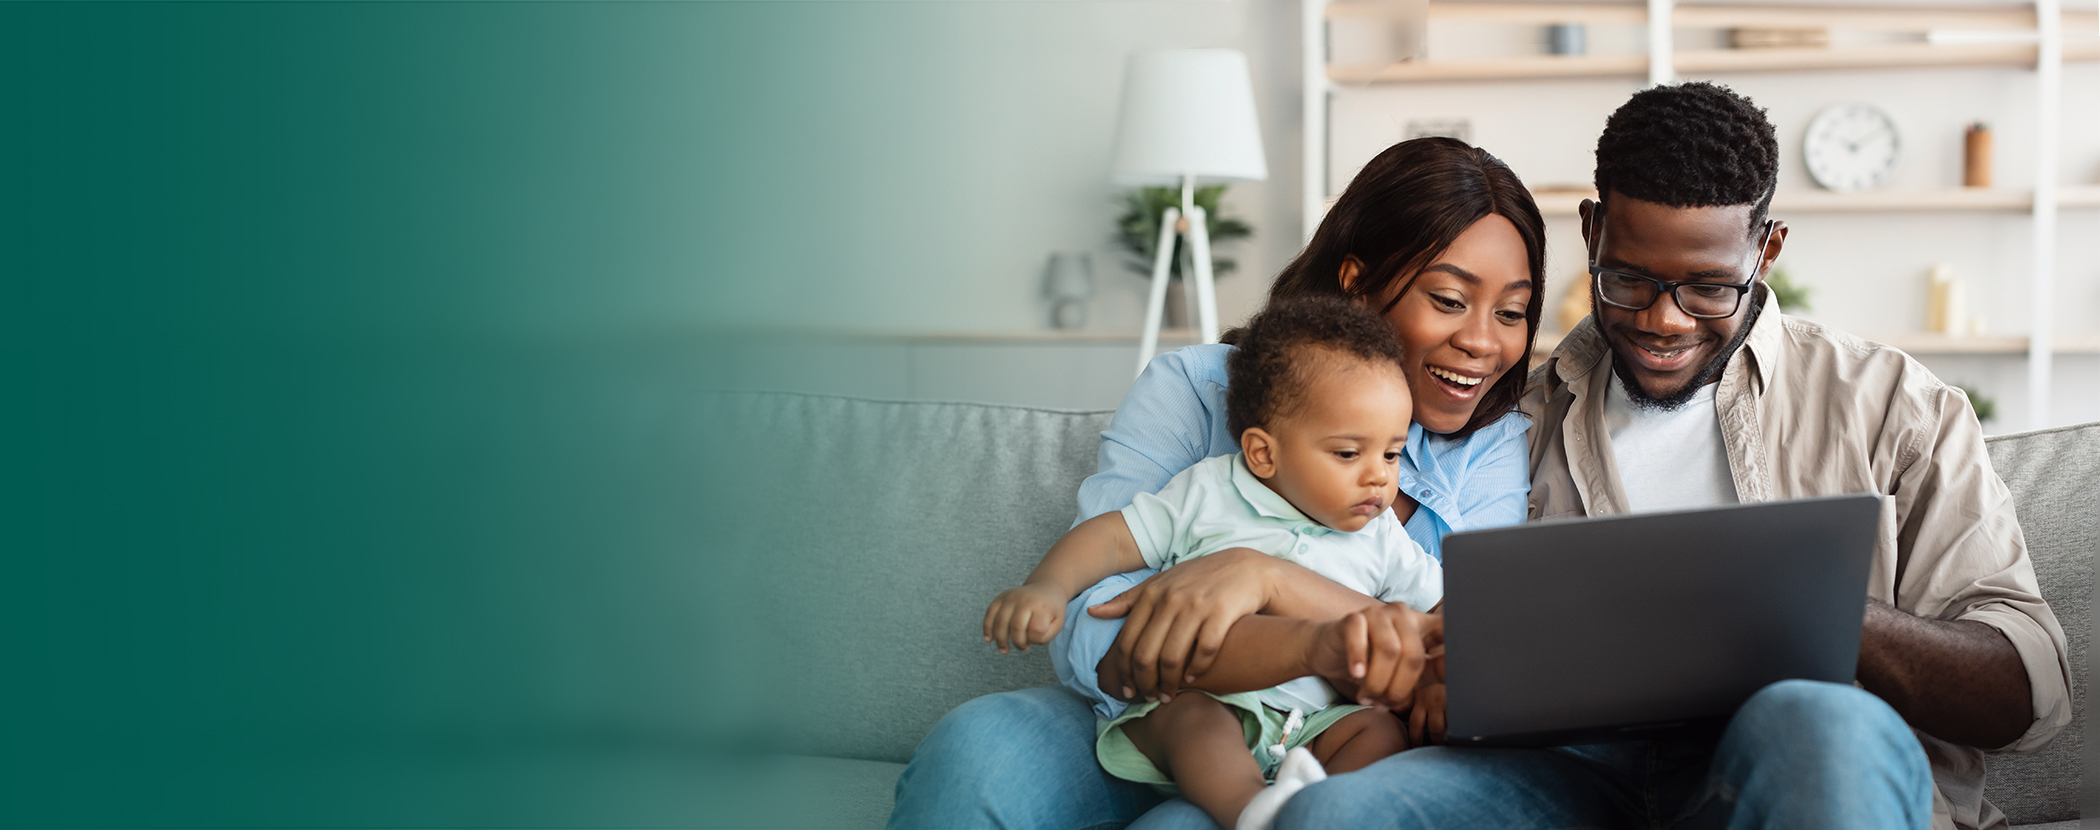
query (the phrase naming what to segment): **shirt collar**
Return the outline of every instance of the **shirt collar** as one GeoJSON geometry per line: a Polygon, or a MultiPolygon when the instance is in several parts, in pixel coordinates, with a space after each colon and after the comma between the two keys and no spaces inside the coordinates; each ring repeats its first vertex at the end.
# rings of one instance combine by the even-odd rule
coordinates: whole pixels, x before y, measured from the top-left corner
{"type": "Polygon", "coordinates": [[[1232,475],[1232,482],[1239,494],[1263,517],[1278,520],[1310,524],[1325,529],[1315,522],[1256,477],[1246,465],[1244,454],[1234,455],[1232,475]]]}
{"type": "Polygon", "coordinates": [[[1554,372],[1570,389],[1583,389],[1585,385],[1581,381],[1601,366],[1609,353],[1609,347],[1598,328],[1593,315],[1584,317],[1553,352],[1554,372]]]}
{"type": "Polygon", "coordinates": [[[1418,471],[1424,471],[1435,464],[1434,456],[1428,451],[1428,438],[1430,434],[1418,423],[1410,423],[1408,438],[1402,452],[1414,464],[1418,471]]]}
{"type": "Polygon", "coordinates": [[[1767,289],[1762,292],[1760,315],[1738,354],[1748,354],[1750,362],[1757,373],[1760,388],[1769,388],[1784,353],[1784,317],[1772,291],[1767,289]]]}

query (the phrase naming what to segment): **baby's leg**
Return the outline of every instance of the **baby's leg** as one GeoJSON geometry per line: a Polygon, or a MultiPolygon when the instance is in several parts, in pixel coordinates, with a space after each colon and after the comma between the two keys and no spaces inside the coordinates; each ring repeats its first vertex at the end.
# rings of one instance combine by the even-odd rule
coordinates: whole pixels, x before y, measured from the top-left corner
{"type": "Polygon", "coordinates": [[[1124,723],[1121,727],[1134,746],[1175,782],[1189,801],[1207,812],[1220,827],[1233,828],[1248,802],[1266,786],[1259,766],[1248,749],[1239,716],[1232,708],[1204,694],[1184,692],[1141,718],[1124,723]]]}
{"type": "Polygon", "coordinates": [[[1405,731],[1398,719],[1391,714],[1374,709],[1365,709],[1346,715],[1314,738],[1309,747],[1316,758],[1329,773],[1340,773],[1354,771],[1409,748],[1405,731]]]}

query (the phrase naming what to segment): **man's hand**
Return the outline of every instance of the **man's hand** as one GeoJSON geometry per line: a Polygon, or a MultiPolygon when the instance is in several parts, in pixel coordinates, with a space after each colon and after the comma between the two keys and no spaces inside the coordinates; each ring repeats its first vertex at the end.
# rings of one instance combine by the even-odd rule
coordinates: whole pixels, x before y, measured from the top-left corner
{"type": "Polygon", "coordinates": [[[1387,603],[1356,611],[1336,621],[1322,624],[1317,631],[1310,668],[1357,702],[1390,711],[1408,708],[1415,700],[1417,686],[1429,664],[1428,654],[1443,644],[1443,617],[1416,611],[1401,603],[1387,603]]]}
{"type": "Polygon", "coordinates": [[[1416,747],[1444,743],[1446,739],[1446,686],[1440,683],[1418,687],[1408,722],[1409,747],[1416,747]]]}
{"type": "Polygon", "coordinates": [[[1428,660],[1417,686],[1408,722],[1409,745],[1413,747],[1444,743],[1446,736],[1446,718],[1447,690],[1444,680],[1444,660],[1441,650],[1436,650],[1428,660]]]}
{"type": "Polygon", "coordinates": [[[996,643],[1001,654],[1010,653],[1010,648],[1016,646],[1025,652],[1031,644],[1048,644],[1061,629],[1067,600],[1057,598],[1054,590],[1038,585],[1024,585],[1001,593],[989,606],[984,619],[984,640],[996,643]]]}
{"type": "Polygon", "coordinates": [[[1235,548],[1184,561],[1102,604],[1087,609],[1090,615],[1104,619],[1128,617],[1112,648],[1097,667],[1102,691],[1112,696],[1129,701],[1169,699],[1186,683],[1209,669],[1234,621],[1262,610],[1268,602],[1267,570],[1280,560],[1252,549],[1235,548]]]}

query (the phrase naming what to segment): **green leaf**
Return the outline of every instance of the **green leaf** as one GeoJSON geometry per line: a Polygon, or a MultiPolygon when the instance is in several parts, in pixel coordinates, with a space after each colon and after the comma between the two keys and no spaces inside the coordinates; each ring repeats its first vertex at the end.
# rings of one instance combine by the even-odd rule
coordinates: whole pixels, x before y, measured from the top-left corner
{"type": "MultiPolygon", "coordinates": [[[[1141,187],[1127,192],[1123,198],[1124,211],[1116,220],[1116,238],[1119,245],[1130,256],[1124,263],[1132,272],[1149,277],[1152,270],[1161,216],[1166,208],[1180,205],[1179,187],[1141,187]]],[[[1221,276],[1236,271],[1236,260],[1216,255],[1217,246],[1253,236],[1253,228],[1243,220],[1223,215],[1220,204],[1227,185],[1214,185],[1196,188],[1192,201],[1206,211],[1206,224],[1213,250],[1213,272],[1221,276]]],[[[1185,252],[1176,250],[1171,261],[1170,278],[1181,279],[1185,252]]],[[[1178,235],[1175,239],[1177,249],[1182,243],[1178,235]]]]}
{"type": "Polygon", "coordinates": [[[1766,281],[1767,287],[1774,293],[1774,298],[1783,310],[1793,312],[1803,312],[1812,310],[1809,299],[1812,291],[1808,286],[1795,282],[1785,268],[1775,264],[1768,275],[1766,281]]]}

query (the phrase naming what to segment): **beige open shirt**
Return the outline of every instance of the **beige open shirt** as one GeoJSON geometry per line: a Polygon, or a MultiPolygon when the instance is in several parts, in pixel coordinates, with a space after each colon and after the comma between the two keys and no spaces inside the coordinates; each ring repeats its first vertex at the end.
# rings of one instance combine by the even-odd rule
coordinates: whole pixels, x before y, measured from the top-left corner
{"type": "MultiPolygon", "coordinates": [[[[1768,301],[1741,350],[1729,361],[1718,384],[1716,407],[1737,492],[1743,503],[1870,491],[1887,495],[1869,577],[1869,595],[1927,618],[1979,620],[2003,633],[2021,655],[2032,692],[2032,724],[2017,741],[1992,751],[2031,752],[2041,749],[2071,718],[2065,635],[2040,593],[2008,489],[1992,469],[1979,426],[1962,391],[1946,384],[1901,351],[1783,315],[1768,301]]],[[[1532,418],[1530,519],[1625,513],[1628,507],[1602,418],[1612,354],[1591,319],[1585,319],[1531,376],[1521,409],[1532,418]]],[[[2003,827],[2004,816],[1984,799],[1983,752],[1916,732],[1931,762],[1935,783],[1934,828],[2003,827]]]]}

